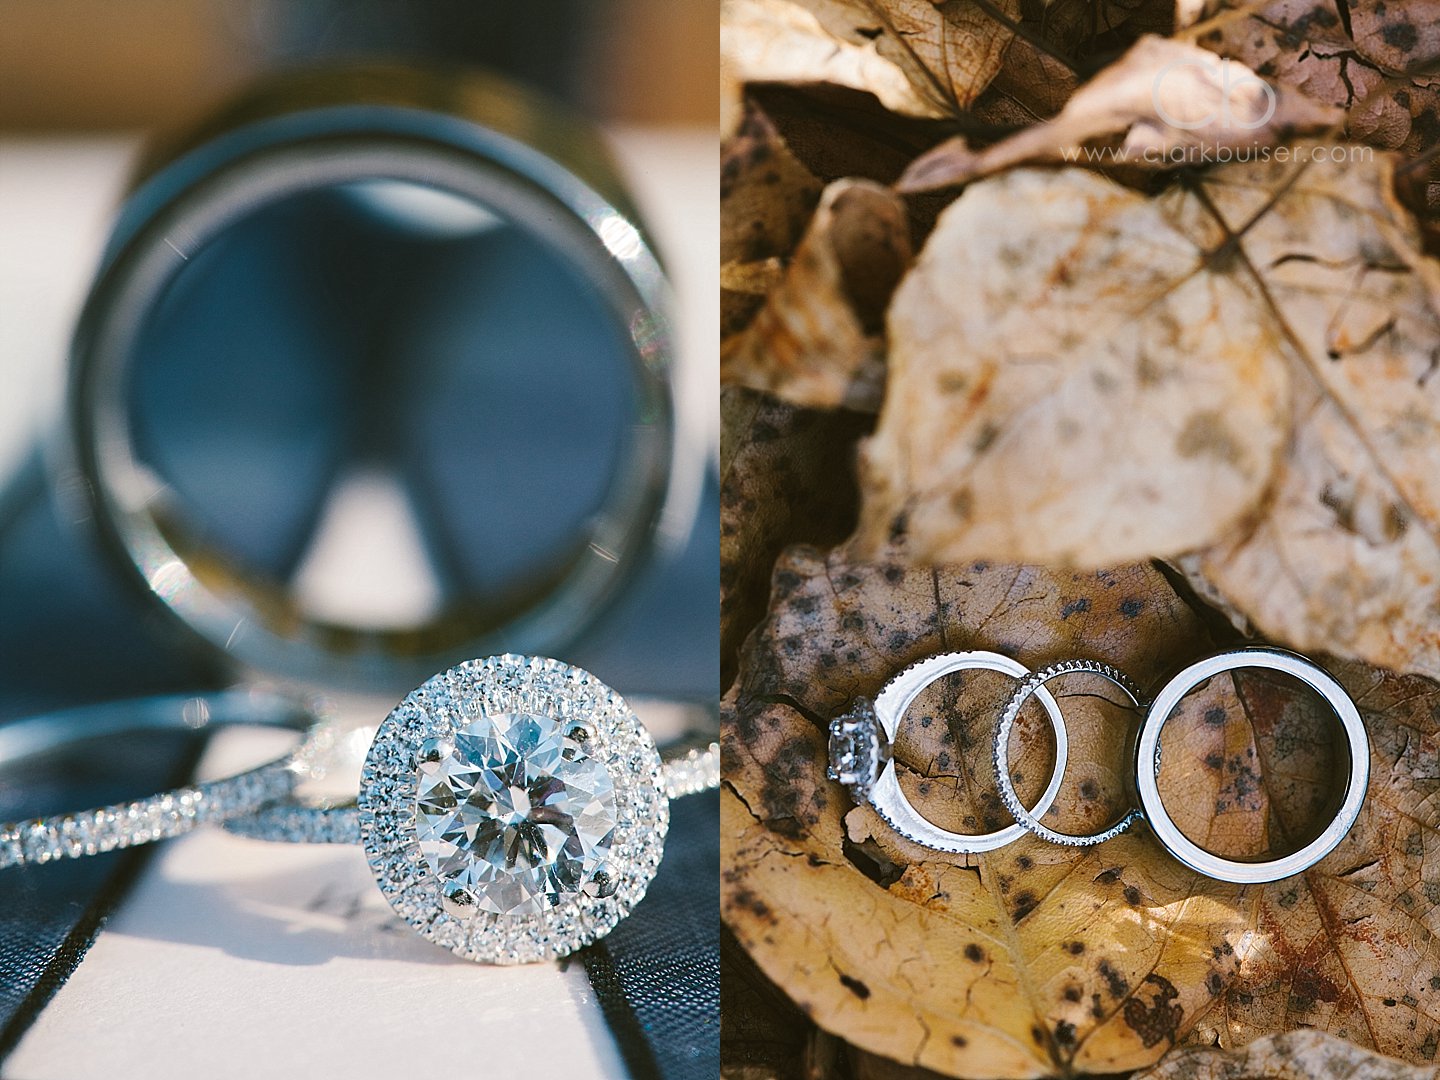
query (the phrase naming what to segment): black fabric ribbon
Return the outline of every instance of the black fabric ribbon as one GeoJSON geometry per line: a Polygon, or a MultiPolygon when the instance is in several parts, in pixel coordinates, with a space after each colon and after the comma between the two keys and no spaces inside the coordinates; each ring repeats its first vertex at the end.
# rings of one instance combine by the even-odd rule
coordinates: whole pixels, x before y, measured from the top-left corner
{"type": "Polygon", "coordinates": [[[719,1075],[719,802],[717,792],[680,799],[672,804],[672,824],[662,865],[643,902],[603,940],[580,954],[626,1064],[635,1080],[710,1080],[719,1075]]]}

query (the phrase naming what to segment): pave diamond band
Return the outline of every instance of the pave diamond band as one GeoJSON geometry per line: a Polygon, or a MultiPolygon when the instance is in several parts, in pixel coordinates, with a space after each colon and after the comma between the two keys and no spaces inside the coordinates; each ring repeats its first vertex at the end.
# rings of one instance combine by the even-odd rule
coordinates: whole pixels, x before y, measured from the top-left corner
{"type": "Polygon", "coordinates": [[[1138,807],[1129,808],[1112,824],[1092,834],[1070,834],[1051,829],[1025,808],[1019,799],[1009,773],[1009,741],[1013,727],[1022,707],[1034,693],[1052,679],[1063,675],[1081,673],[1094,675],[1106,679],[1122,691],[1136,708],[1142,707],[1142,694],[1125,673],[1112,665],[1088,659],[1072,659],[1053,664],[1034,673],[1022,681],[1005,706],[994,736],[992,755],[996,784],[1002,800],[1018,824],[1033,834],[1056,844],[1068,846],[1086,846],[1101,843],[1122,833],[1143,816],[1138,807]]]}
{"type": "MultiPolygon", "coordinates": [[[[233,776],[115,805],[0,825],[0,868],[93,855],[181,835],[202,824],[221,822],[288,796],[297,780],[292,754],[286,757],[233,776]]],[[[89,706],[24,719],[0,727],[0,761],[13,765],[76,742],[142,730],[207,730],[220,725],[236,724],[278,726],[302,732],[313,725],[315,716],[306,706],[285,697],[246,691],[233,691],[202,697],[175,695],[89,706]]]]}

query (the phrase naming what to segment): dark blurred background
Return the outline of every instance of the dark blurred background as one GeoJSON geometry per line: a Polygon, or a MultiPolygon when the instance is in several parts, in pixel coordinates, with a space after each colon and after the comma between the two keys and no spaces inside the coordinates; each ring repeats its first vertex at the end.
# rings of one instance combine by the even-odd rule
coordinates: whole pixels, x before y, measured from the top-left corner
{"type": "Polygon", "coordinates": [[[476,0],[343,0],[126,0],[0,0],[0,130],[138,129],[184,122],[261,71],[288,65],[378,56],[476,64],[491,67],[542,88],[598,120],[649,124],[716,123],[718,0],[533,0],[499,3],[476,0]]]}

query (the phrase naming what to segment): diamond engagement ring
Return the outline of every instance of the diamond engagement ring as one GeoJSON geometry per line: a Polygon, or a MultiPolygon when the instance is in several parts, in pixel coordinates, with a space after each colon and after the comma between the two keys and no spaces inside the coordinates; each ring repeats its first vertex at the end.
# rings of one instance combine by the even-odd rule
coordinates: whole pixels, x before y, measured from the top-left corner
{"type": "MultiPolygon", "coordinates": [[[[181,835],[205,823],[217,823],[287,796],[295,786],[294,754],[227,778],[195,784],[145,798],[105,807],[0,825],[0,868],[97,854],[181,835]]],[[[264,725],[304,731],[313,726],[316,714],[297,701],[272,694],[246,691],[232,691],[205,696],[172,695],[86,706],[23,719],[0,726],[0,759],[8,768],[73,743],[146,730],[206,731],[221,725],[264,725]]]]}
{"type": "MultiPolygon", "coordinates": [[[[952,853],[978,853],[1001,847],[1024,835],[1025,829],[1018,823],[986,834],[965,834],[946,831],[920,815],[900,786],[896,766],[890,752],[906,710],[925,688],[951,673],[967,670],[992,670],[1023,680],[1032,675],[1029,668],[1004,655],[983,651],[937,654],[907,668],[888,681],[873,702],[858,698],[847,713],[831,722],[828,776],[848,787],[857,803],[866,802],[899,834],[926,847],[952,853]]],[[[1055,738],[1054,767],[1050,781],[1031,812],[1037,816],[1044,813],[1057,797],[1068,754],[1068,739],[1060,709],[1052,695],[1041,685],[1032,690],[1045,709],[1055,738]]]]}
{"type": "Polygon", "coordinates": [[[560,958],[606,935],[643,897],[660,864],[672,798],[719,786],[719,749],[714,742],[663,763],[654,741],[624,699],[594,676],[553,659],[507,655],[464,663],[431,678],[400,702],[378,728],[364,761],[360,790],[354,807],[311,806],[292,799],[226,823],[232,833],[281,842],[361,842],[380,889],[396,912],[422,936],[473,962],[512,964],[560,958]]]}

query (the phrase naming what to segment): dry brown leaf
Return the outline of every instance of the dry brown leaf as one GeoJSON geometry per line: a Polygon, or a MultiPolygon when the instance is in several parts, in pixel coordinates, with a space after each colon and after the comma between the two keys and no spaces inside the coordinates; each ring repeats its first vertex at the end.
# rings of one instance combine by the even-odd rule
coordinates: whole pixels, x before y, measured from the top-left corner
{"type": "MultiPolygon", "coordinates": [[[[1239,60],[1265,76],[1295,87],[1314,100],[1346,110],[1348,136],[1374,147],[1417,155],[1440,144],[1440,79],[1435,66],[1440,56],[1436,27],[1440,25],[1440,4],[1430,1],[1396,3],[1391,0],[1354,0],[1344,5],[1345,19],[1333,0],[1276,0],[1267,4],[1248,0],[1212,0],[1187,35],[1209,51],[1239,60]]],[[[1432,192],[1432,210],[1438,199],[1432,192]]]]}
{"type": "Polygon", "coordinates": [[[721,232],[720,255],[722,267],[721,313],[722,336],[740,330],[763,304],[763,294],[753,289],[754,276],[764,267],[774,281],[780,276],[773,267],[789,256],[800,239],[822,191],[822,185],[793,155],[762,110],[752,102],[746,102],[744,119],[735,135],[723,144],[721,156],[721,232]],[[732,288],[743,281],[747,288],[732,288]]]}
{"type": "MultiPolygon", "coordinates": [[[[1141,567],[1086,575],[987,565],[922,570],[800,548],[789,551],[776,568],[772,612],[748,645],[744,669],[725,702],[722,913],[758,965],[816,1022],[866,1050],[956,1076],[1024,1077],[1119,1071],[1151,1065],[1176,1043],[1232,1047],[1273,1032],[1307,1025],[1415,1062],[1433,1059],[1440,1034],[1440,870],[1440,687],[1351,665],[1336,671],[1360,704],[1373,738],[1371,795],[1349,839],[1303,876],[1249,889],[1201,879],[1167,857],[1143,829],[1091,849],[1059,848],[1031,838],[981,856],[945,856],[904,842],[824,778],[824,722],[857,693],[873,694],[894,670],[937,650],[971,648],[1010,650],[1034,666],[1065,656],[1093,655],[1118,663],[1149,685],[1208,647],[1197,619],[1155,571],[1141,567]]],[[[1323,818],[1336,751],[1325,719],[1281,682],[1259,675],[1211,682],[1167,727],[1161,788],[1190,831],[1234,855],[1265,850],[1273,833],[1286,842],[1323,818]]],[[[917,701],[895,750],[906,788],[925,814],[950,828],[986,829],[1004,822],[986,784],[989,725],[1009,686],[983,675],[917,701]]],[[[1077,686],[1055,685],[1072,730],[1070,774],[1051,819],[1072,830],[1112,814],[1103,797],[1119,784],[1120,715],[1077,686]]],[[[1040,784],[1048,751],[1031,717],[1015,760],[1021,792],[1040,784]]]]}
{"type": "Polygon", "coordinates": [[[1085,171],[1016,171],[972,185],[944,215],[894,298],[889,317],[889,381],[876,435],[864,446],[862,540],[872,552],[904,533],[913,559],[943,563],[977,556],[1095,566],[1190,549],[1226,535],[1259,502],[1285,440],[1287,381],[1279,329],[1256,283],[1232,264],[1208,258],[1224,234],[1186,200],[1153,201],[1085,171]]]}
{"type": "Polygon", "coordinates": [[[721,61],[726,80],[733,86],[772,82],[795,84],[825,83],[870,92],[889,110],[905,115],[934,118],[948,113],[918,93],[903,70],[879,52],[876,41],[862,39],[855,43],[828,31],[801,0],[725,0],[721,10],[721,61]]]}
{"type": "Polygon", "coordinates": [[[1272,1080],[1314,1080],[1323,1076],[1346,1080],[1435,1080],[1440,1074],[1435,1068],[1409,1065],[1320,1032],[1301,1030],[1260,1039],[1239,1050],[1198,1049],[1178,1051],[1168,1055],[1155,1067],[1133,1076],[1130,1080],[1251,1080],[1262,1077],[1272,1080]]]}
{"type": "MultiPolygon", "coordinates": [[[[937,3],[932,0],[796,0],[812,11],[829,32],[855,46],[873,46],[876,53],[899,68],[930,112],[918,115],[951,116],[966,110],[988,86],[1001,67],[1006,49],[1014,36],[1011,29],[977,4],[947,0],[937,3]]],[[[1006,20],[1015,21],[1020,11],[1020,0],[993,0],[992,8],[1006,20]]]]}
{"type": "Polygon", "coordinates": [[[795,542],[834,543],[852,529],[858,500],[853,472],[854,445],[867,421],[851,413],[802,410],[749,390],[730,388],[721,392],[720,624],[722,685],[727,685],[734,674],[740,641],[764,615],[771,566],[784,545],[795,542]]]}
{"type": "Polygon", "coordinates": [[[848,407],[871,412],[878,408],[883,384],[883,318],[893,290],[910,262],[909,224],[904,203],[891,190],[864,180],[840,180],[827,187],[814,216],[781,281],[770,291],[766,304],[745,329],[722,344],[721,381],[767,391],[794,404],[812,407],[848,407]]]}
{"type": "Polygon", "coordinates": [[[1419,228],[1394,195],[1391,160],[1246,163],[1212,171],[1193,195],[1178,190],[1151,202],[1081,173],[1012,173],[973,185],[945,216],[891,306],[890,382],[876,437],[865,447],[863,539],[873,549],[905,531],[915,558],[940,561],[986,556],[1091,565],[1205,549],[1195,560],[1204,585],[1268,636],[1300,649],[1328,651],[1401,670],[1440,676],[1440,474],[1433,457],[1440,440],[1440,306],[1440,268],[1422,253],[1419,228]]]}
{"type": "MultiPolygon", "coordinates": [[[[1440,444],[1440,385],[1431,380],[1440,358],[1440,267],[1418,253],[1419,235],[1408,214],[1396,204],[1388,167],[1365,170],[1317,161],[1290,183],[1282,199],[1247,230],[1240,246],[1284,322],[1304,377],[1296,380],[1292,444],[1258,524],[1199,555],[1200,574],[1266,634],[1300,648],[1336,651],[1400,670],[1440,674],[1440,477],[1434,449],[1440,444]]],[[[1221,173],[1206,185],[1207,196],[1229,228],[1239,230],[1289,177],[1280,167],[1250,166],[1221,173]]]]}
{"type": "Polygon", "coordinates": [[[900,190],[919,191],[963,183],[1025,163],[1060,162],[1153,169],[1169,168],[1195,150],[1214,155],[1227,151],[1251,151],[1339,125],[1344,112],[1279,85],[1266,92],[1264,83],[1238,63],[1226,67],[1209,52],[1187,43],[1146,35],[1123,56],[1076,92],[1053,120],[1031,126],[992,146],[973,151],[963,136],[952,138],[916,160],[900,180],[900,190]],[[1124,136],[1120,144],[1087,156],[1085,150],[1096,139],[1124,136]]]}

